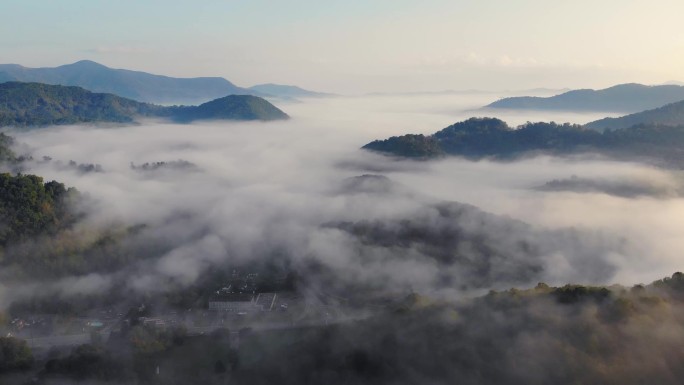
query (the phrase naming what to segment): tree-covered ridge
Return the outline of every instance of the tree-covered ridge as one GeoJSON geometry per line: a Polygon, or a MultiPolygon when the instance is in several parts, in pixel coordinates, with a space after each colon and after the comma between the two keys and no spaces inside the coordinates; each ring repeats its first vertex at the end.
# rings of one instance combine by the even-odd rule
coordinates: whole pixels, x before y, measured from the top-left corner
{"type": "Polygon", "coordinates": [[[579,138],[586,136],[585,140],[598,133],[582,129],[580,126],[566,124],[560,125],[553,123],[528,123],[516,129],[511,128],[504,122],[495,118],[472,118],[465,121],[456,123],[430,136],[405,135],[384,140],[376,140],[364,146],[365,149],[406,157],[430,158],[439,155],[457,155],[476,159],[489,156],[505,158],[521,152],[534,150],[566,148],[579,138]],[[410,145],[411,151],[404,151],[410,145]],[[416,137],[420,137],[421,141],[416,141],[416,137]],[[417,142],[423,145],[413,145],[417,142]]]}
{"type": "Polygon", "coordinates": [[[420,134],[409,134],[401,136],[395,136],[385,140],[376,140],[364,146],[363,149],[371,150],[391,155],[415,158],[428,158],[437,157],[445,154],[444,150],[441,146],[440,142],[433,136],[427,136],[420,134]]]}
{"type": "MultiPolygon", "coordinates": [[[[129,230],[114,228],[103,230],[93,229],[77,232],[73,231],[73,227],[84,218],[83,213],[77,207],[85,198],[75,189],[56,181],[45,182],[41,176],[3,173],[0,176],[0,267],[12,267],[13,278],[57,276],[72,274],[82,274],[110,269],[128,262],[129,256],[118,248],[117,242],[130,234],[129,230]]],[[[0,276],[1,280],[9,277],[0,276]]]]}
{"type": "Polygon", "coordinates": [[[34,364],[34,359],[31,351],[26,341],[11,337],[0,337],[0,374],[20,370],[25,370],[30,368],[34,364]]]}
{"type": "Polygon", "coordinates": [[[119,225],[115,223],[105,227],[77,227],[86,217],[83,210],[79,209],[80,205],[89,203],[86,198],[76,190],[56,181],[45,182],[40,176],[3,173],[0,177],[0,268],[0,280],[5,281],[87,274],[97,272],[110,272],[123,267],[138,259],[134,253],[127,249],[124,240],[133,240],[144,226],[119,225]]]}
{"type": "Polygon", "coordinates": [[[10,243],[45,234],[53,234],[72,223],[76,219],[70,206],[71,202],[78,195],[74,188],[67,188],[61,183],[54,181],[45,183],[42,178],[34,175],[12,175],[4,172],[0,177],[0,224],[0,245],[5,246],[10,243]]]}
{"type": "Polygon", "coordinates": [[[8,82],[0,84],[0,126],[38,126],[81,123],[86,122],[107,122],[128,123],[133,121],[135,116],[157,116],[164,110],[160,107],[127,99],[111,94],[103,94],[93,93],[79,87],[55,86],[37,83],[8,82]]]}
{"type": "Polygon", "coordinates": [[[647,181],[634,180],[618,178],[614,179],[610,178],[589,178],[573,175],[569,178],[559,179],[554,179],[547,182],[542,185],[535,187],[536,190],[543,191],[568,192],[581,193],[599,193],[621,197],[631,198],[640,197],[671,198],[681,196],[682,192],[680,188],[675,186],[654,184],[647,181]]]}
{"type": "Polygon", "coordinates": [[[3,133],[0,133],[0,162],[14,162],[17,158],[16,153],[12,149],[12,147],[15,143],[14,138],[3,133]]]}
{"type": "Polygon", "coordinates": [[[643,383],[676,384],[681,383],[683,353],[681,349],[683,326],[681,274],[676,274],[664,285],[636,286],[632,288],[573,285],[551,287],[542,283],[533,289],[496,292],[456,305],[415,294],[409,295],[393,312],[354,323],[309,332],[301,336],[297,344],[279,342],[278,333],[254,333],[241,340],[241,365],[233,376],[247,383],[266,383],[268,378],[284,378],[286,384],[321,382],[328,383],[385,384],[446,383],[481,384],[607,384],[643,383]]]}
{"type": "Polygon", "coordinates": [[[175,121],[187,123],[197,120],[264,120],[262,121],[287,119],[288,115],[264,99],[259,97],[247,95],[231,95],[196,106],[192,106],[170,107],[169,113],[175,121]]]}
{"type": "Polygon", "coordinates": [[[79,87],[50,85],[38,83],[7,82],[0,84],[0,126],[28,127],[95,122],[130,123],[141,117],[160,117],[182,122],[206,119],[264,120],[287,119],[286,114],[265,100],[257,97],[245,95],[232,95],[197,106],[180,106],[166,107],[134,101],[111,94],[93,93],[79,87]]]}
{"type": "MultiPolygon", "coordinates": [[[[131,224],[109,223],[104,226],[80,226],[87,217],[85,208],[94,203],[76,190],[56,181],[45,182],[41,177],[34,175],[0,173],[0,281],[6,283],[10,281],[84,274],[96,272],[110,272],[124,267],[141,257],[127,248],[130,244],[123,242],[134,240],[144,226],[131,224]]],[[[12,149],[15,139],[0,132],[0,162],[12,169],[21,169],[24,161],[29,161],[31,157],[17,157],[12,149]]],[[[101,172],[100,165],[81,164],[71,161],[67,165],[55,161],[56,166],[73,168],[79,172],[101,172]]],[[[52,161],[50,157],[44,157],[42,162],[52,161]]]]}
{"type": "Polygon", "coordinates": [[[619,129],[631,127],[637,125],[653,125],[676,126],[680,126],[684,125],[684,100],[658,108],[628,115],[616,118],[606,118],[591,122],[585,125],[586,127],[599,130],[612,129],[619,129]]]}
{"type": "Polygon", "coordinates": [[[472,118],[448,127],[430,136],[421,138],[422,146],[416,146],[415,135],[408,135],[373,141],[362,148],[395,156],[418,158],[431,158],[442,155],[452,155],[475,159],[490,157],[497,159],[511,159],[522,156],[539,153],[555,155],[564,155],[585,152],[592,152],[619,158],[627,158],[642,157],[655,159],[671,166],[680,166],[684,156],[684,126],[637,126],[625,129],[600,132],[578,125],[550,123],[527,123],[515,128],[510,127],[503,121],[493,118],[472,118]]]}
{"type": "Polygon", "coordinates": [[[129,312],[128,319],[131,324],[104,344],[83,345],[66,352],[58,352],[47,362],[23,360],[39,372],[37,384],[50,384],[51,380],[102,381],[148,384],[187,384],[201,379],[203,384],[237,383],[242,384],[395,384],[441,383],[487,384],[680,384],[684,371],[681,363],[684,359],[684,274],[676,274],[648,285],[622,286],[548,285],[542,282],[529,289],[511,289],[453,302],[414,293],[389,300],[372,315],[356,321],[291,328],[219,329],[208,335],[191,336],[182,328],[159,329],[139,324],[139,312],[129,312]],[[239,336],[239,346],[231,345],[231,335],[239,336]]]}

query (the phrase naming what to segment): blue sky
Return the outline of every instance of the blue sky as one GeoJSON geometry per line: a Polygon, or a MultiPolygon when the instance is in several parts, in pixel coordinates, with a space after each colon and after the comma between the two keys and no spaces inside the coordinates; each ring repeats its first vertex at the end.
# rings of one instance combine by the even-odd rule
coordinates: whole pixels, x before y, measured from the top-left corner
{"type": "Polygon", "coordinates": [[[601,87],[620,82],[656,83],[684,79],[684,30],[679,19],[684,12],[684,2],[672,0],[639,1],[631,0],[574,1],[528,0],[426,0],[420,1],[398,0],[287,0],[206,0],[198,3],[185,0],[113,1],[79,0],[3,0],[0,4],[0,62],[37,66],[54,66],[88,58],[113,67],[141,70],[175,76],[222,76],[242,86],[266,82],[289,83],[319,90],[352,93],[358,92],[457,89],[514,89],[540,87],[601,87]]]}

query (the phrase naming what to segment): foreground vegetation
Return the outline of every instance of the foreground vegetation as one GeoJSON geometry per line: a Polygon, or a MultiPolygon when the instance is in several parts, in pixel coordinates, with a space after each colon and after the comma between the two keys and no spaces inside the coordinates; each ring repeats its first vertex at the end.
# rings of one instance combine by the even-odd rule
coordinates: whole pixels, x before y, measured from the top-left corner
{"type": "Polygon", "coordinates": [[[129,314],[130,325],[108,340],[52,352],[47,359],[36,362],[18,340],[0,340],[15,347],[5,356],[7,361],[0,374],[33,373],[42,385],[58,380],[62,383],[107,381],[117,383],[170,384],[205,383],[269,384],[274,382],[288,384],[316,383],[337,384],[401,384],[453,382],[467,384],[574,384],[578,383],[631,384],[645,383],[678,384],[684,372],[681,345],[684,339],[684,274],[676,274],[648,285],[600,287],[573,285],[554,287],[541,283],[531,289],[497,292],[456,304],[414,294],[391,304],[374,316],[364,320],[334,325],[263,331],[245,329],[231,331],[222,328],[207,336],[191,336],[182,328],[159,328],[141,325],[135,312],[129,314]]]}

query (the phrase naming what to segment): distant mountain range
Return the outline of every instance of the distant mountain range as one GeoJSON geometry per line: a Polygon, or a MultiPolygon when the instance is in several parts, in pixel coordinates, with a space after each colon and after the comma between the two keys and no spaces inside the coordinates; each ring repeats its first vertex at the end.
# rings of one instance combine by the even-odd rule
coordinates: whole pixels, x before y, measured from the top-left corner
{"type": "Polygon", "coordinates": [[[569,91],[552,97],[534,97],[530,96],[505,98],[497,101],[486,106],[486,108],[515,109],[547,110],[582,111],[610,111],[631,113],[659,107],[668,104],[684,100],[684,87],[679,85],[667,85],[649,86],[637,84],[623,84],[600,90],[594,90],[586,89],[569,91]]]}
{"type": "Polygon", "coordinates": [[[567,88],[560,89],[542,88],[532,88],[534,89],[518,90],[508,90],[498,91],[473,89],[457,90],[450,89],[434,91],[423,91],[401,92],[374,92],[365,94],[364,96],[421,96],[428,95],[426,96],[435,95],[476,95],[513,94],[518,95],[522,94],[543,95],[552,95],[571,90],[567,88]]]}
{"type": "Polygon", "coordinates": [[[270,96],[287,99],[299,98],[324,97],[334,96],[333,94],[316,92],[300,88],[296,86],[269,83],[267,84],[262,84],[249,87],[249,90],[262,96],[270,96]]]}
{"type": "Polygon", "coordinates": [[[606,118],[591,122],[585,125],[586,127],[597,130],[612,129],[619,129],[631,127],[637,125],[653,125],[676,126],[684,125],[684,101],[673,103],[654,109],[632,114],[617,118],[606,118]]]}
{"type": "Polygon", "coordinates": [[[92,61],[84,60],[75,63],[52,68],[29,68],[13,64],[0,65],[0,82],[11,81],[33,82],[69,86],[78,86],[93,92],[108,93],[143,102],[163,104],[174,104],[183,103],[192,104],[204,102],[231,94],[253,94],[248,90],[237,86],[225,79],[220,77],[176,78],[151,74],[144,72],[110,68],[92,61]]]}
{"type": "Polygon", "coordinates": [[[212,119],[249,120],[272,120],[289,118],[286,114],[262,98],[249,95],[229,95],[198,106],[177,106],[167,107],[139,102],[111,94],[91,92],[79,87],[51,85],[38,83],[6,82],[0,84],[0,126],[28,127],[95,122],[129,123],[140,117],[159,117],[179,122],[212,119]]]}
{"type": "Polygon", "coordinates": [[[509,160],[525,156],[542,154],[557,155],[568,155],[580,153],[595,153],[616,158],[634,160],[640,158],[647,158],[672,167],[682,167],[684,163],[684,127],[652,126],[637,126],[619,130],[599,132],[577,125],[549,123],[530,123],[514,128],[510,127],[503,121],[493,118],[473,118],[454,124],[430,136],[418,135],[408,135],[392,137],[385,140],[377,140],[367,144],[363,148],[388,155],[411,158],[426,159],[452,155],[475,160],[485,158],[509,160]]]}
{"type": "Polygon", "coordinates": [[[92,61],[83,60],[75,63],[51,68],[29,68],[14,64],[0,64],[0,83],[10,81],[33,82],[57,85],[81,87],[93,92],[108,93],[143,102],[161,104],[198,104],[229,95],[251,95],[267,97],[287,98],[326,95],[302,89],[298,87],[268,84],[245,88],[239,87],[224,78],[218,77],[177,78],[123,69],[114,69],[92,61]]]}

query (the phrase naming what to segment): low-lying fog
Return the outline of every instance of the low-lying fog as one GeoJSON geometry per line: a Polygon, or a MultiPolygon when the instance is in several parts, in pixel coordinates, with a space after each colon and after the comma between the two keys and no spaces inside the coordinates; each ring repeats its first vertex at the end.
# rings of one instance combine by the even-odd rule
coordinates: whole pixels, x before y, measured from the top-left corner
{"type": "MultiPolygon", "coordinates": [[[[444,200],[470,204],[488,212],[529,223],[540,231],[523,235],[541,248],[544,270],[521,284],[520,280],[492,283],[492,288],[516,284],[531,286],[542,280],[551,283],[625,284],[648,283],[682,269],[684,201],[679,195],[620,197],[600,192],[539,191],[538,187],[552,180],[575,177],[624,181],[679,192],[681,175],[644,165],[604,160],[594,157],[567,159],[543,157],[509,163],[471,162],[455,158],[430,162],[398,161],[358,149],[371,140],[409,133],[431,134],[453,123],[474,116],[496,116],[515,126],[530,120],[583,123],[607,116],[603,114],[538,112],[476,111],[495,99],[490,95],[421,95],[313,99],[278,105],[292,117],[289,121],[262,123],[211,122],[188,125],[147,122],[136,126],[112,128],[85,126],[57,127],[10,133],[27,146],[36,160],[49,155],[54,162],[34,162],[28,171],[75,187],[96,201],[86,226],[99,226],[110,223],[146,223],[176,247],[158,259],[152,268],[128,277],[131,287],[149,289],[170,277],[182,283],[190,283],[213,264],[261,258],[283,251],[294,258],[303,257],[316,258],[342,275],[353,275],[357,280],[382,278],[385,285],[410,285],[418,290],[430,291],[439,267],[420,255],[421,249],[407,248],[404,256],[378,256],[381,251],[364,251],[376,261],[359,268],[356,257],[361,246],[322,224],[340,222],[409,220],[428,206],[444,200]],[[346,190],[344,179],[365,174],[384,175],[399,184],[380,191],[346,190]],[[102,172],[82,172],[57,165],[54,161],[101,164],[102,172]],[[141,168],[144,163],[190,161],[195,167],[141,168]],[[570,228],[573,232],[566,235],[547,235],[570,228]],[[599,267],[592,273],[587,272],[595,261],[599,267]]],[[[497,230],[488,235],[495,241],[510,236],[497,230]]]]}

